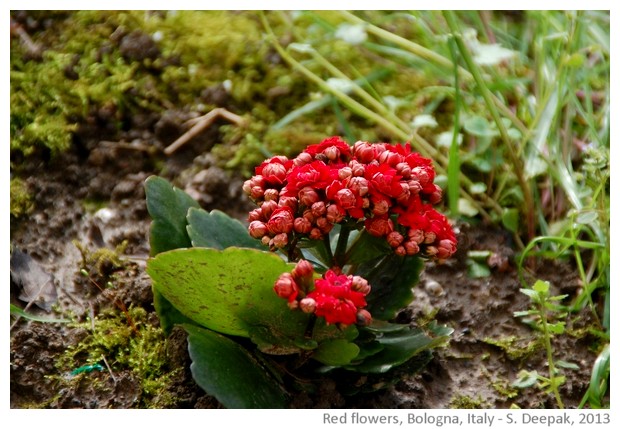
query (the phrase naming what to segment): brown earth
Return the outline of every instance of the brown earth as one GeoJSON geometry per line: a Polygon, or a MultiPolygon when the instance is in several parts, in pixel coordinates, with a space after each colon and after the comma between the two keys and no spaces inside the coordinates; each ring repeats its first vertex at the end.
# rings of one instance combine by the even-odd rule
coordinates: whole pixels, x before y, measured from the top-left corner
{"type": "MultiPolygon", "coordinates": [[[[52,314],[33,305],[27,311],[47,317],[71,317],[80,323],[98,317],[106,310],[120,311],[116,299],[126,307],[143,307],[148,315],[143,323],[159,326],[153,306],[150,280],[144,269],[149,250],[148,236],[150,220],[146,208],[143,183],[148,176],[158,171],[199,200],[205,209],[220,209],[243,221],[251,205],[240,192],[243,179],[214,165],[212,157],[204,150],[218,141],[217,125],[171,157],[164,157],[161,149],[179,135],[186,115],[170,112],[162,118],[147,118],[112,142],[104,139],[97,129],[83,129],[76,137],[72,151],[52,159],[41,157],[13,160],[35,200],[33,213],[11,221],[11,246],[30,255],[42,270],[52,274],[58,298],[52,314]],[[75,242],[92,251],[102,248],[113,249],[125,241],[121,267],[99,266],[100,280],[112,279],[114,286],[102,292],[80,274],[82,256],[75,242]]],[[[509,234],[488,225],[460,224],[458,255],[443,265],[428,264],[415,291],[415,300],[397,316],[398,322],[416,324],[431,317],[455,329],[448,347],[434,351],[432,361],[420,372],[411,374],[401,370],[396,381],[375,392],[348,396],[343,393],[342,380],[335,375],[320,376],[319,391],[298,394],[291,405],[298,408],[442,408],[455,407],[506,408],[514,405],[524,408],[555,408],[554,397],[534,387],[518,391],[510,386],[522,368],[547,374],[545,350],[529,346],[537,334],[512,314],[527,308],[529,299],[518,291],[520,287],[514,256],[516,247],[509,234]],[[468,250],[489,250],[496,260],[488,278],[468,277],[468,250]]],[[[85,372],[67,381],[67,369],[59,369],[58,360],[69,348],[78,344],[89,335],[89,330],[75,324],[43,323],[20,319],[10,330],[10,408],[38,407],[51,408],[132,408],[144,406],[139,375],[110,361],[111,370],[85,372]]],[[[195,385],[191,377],[184,333],[176,330],[166,343],[166,368],[174,373],[167,388],[169,408],[216,408],[222,405],[195,385]]],[[[595,355],[588,347],[593,339],[584,333],[577,335],[564,334],[554,339],[555,358],[576,363],[580,370],[565,369],[567,380],[560,390],[566,406],[577,407],[587,388],[595,355]]],[[[527,281],[539,278],[552,282],[554,294],[563,293],[575,296],[579,288],[578,276],[569,261],[536,261],[527,281]]],[[[570,332],[577,333],[592,317],[586,310],[571,318],[570,332]]],[[[11,302],[23,308],[27,303],[19,299],[20,287],[11,282],[11,302]]],[[[358,377],[354,382],[362,387],[387,381],[358,377]]],[[[149,406],[160,404],[155,397],[149,406]]]]}

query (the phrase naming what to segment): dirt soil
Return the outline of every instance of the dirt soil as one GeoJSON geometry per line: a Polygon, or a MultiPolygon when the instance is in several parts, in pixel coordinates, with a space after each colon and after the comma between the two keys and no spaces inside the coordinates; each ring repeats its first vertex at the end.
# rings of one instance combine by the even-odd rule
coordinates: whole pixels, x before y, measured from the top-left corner
{"type": "MultiPolygon", "coordinates": [[[[146,118],[112,139],[98,128],[83,128],[76,136],[72,150],[53,159],[38,157],[16,160],[35,202],[32,214],[11,221],[11,246],[29,255],[42,271],[53,275],[56,297],[51,314],[33,304],[28,311],[46,317],[71,317],[78,322],[87,322],[114,308],[119,313],[118,301],[128,308],[142,307],[146,312],[145,322],[157,328],[158,320],[153,308],[150,278],[144,273],[149,251],[149,218],[146,208],[143,182],[156,171],[197,198],[206,210],[220,209],[244,221],[251,204],[240,192],[243,179],[216,166],[206,148],[218,141],[217,125],[173,156],[167,157],[160,150],[181,134],[184,114],[171,112],[164,116],[146,118]],[[102,292],[80,273],[83,261],[78,245],[92,252],[102,248],[114,249],[125,241],[120,269],[108,263],[91,273],[95,281],[114,283],[102,292]]],[[[427,265],[411,305],[398,315],[397,322],[416,324],[431,317],[455,329],[448,347],[433,351],[432,361],[420,372],[411,374],[402,369],[394,382],[359,377],[352,382],[360,386],[386,385],[382,390],[351,396],[343,394],[343,380],[334,375],[321,376],[318,392],[300,394],[291,401],[294,408],[505,408],[516,405],[522,408],[555,408],[554,398],[535,387],[519,391],[510,386],[522,368],[547,374],[545,351],[536,345],[536,333],[512,315],[528,307],[528,298],[521,293],[514,259],[515,245],[508,233],[483,225],[460,224],[459,229],[459,251],[451,261],[440,266],[427,265]],[[490,276],[482,278],[468,277],[468,250],[490,250],[495,258],[490,276]]],[[[110,368],[71,376],[58,363],[62,355],[90,335],[84,325],[28,321],[22,318],[10,330],[10,404],[12,408],[38,407],[51,408],[137,408],[146,406],[138,373],[109,361],[110,368]]],[[[173,374],[164,392],[169,399],[166,403],[152,397],[148,405],[181,408],[217,408],[222,406],[198,387],[191,378],[185,335],[177,330],[166,342],[165,367],[173,374]]],[[[578,364],[582,370],[565,370],[568,379],[560,391],[567,407],[576,407],[587,389],[591,364],[596,356],[588,349],[592,337],[566,334],[554,339],[555,357],[578,364]]],[[[576,294],[579,287],[578,276],[569,262],[539,261],[530,276],[551,281],[554,293],[576,294]]],[[[26,307],[18,284],[11,282],[11,302],[22,308],[26,307]]],[[[590,315],[585,311],[570,328],[573,333],[588,323],[590,315]]]]}

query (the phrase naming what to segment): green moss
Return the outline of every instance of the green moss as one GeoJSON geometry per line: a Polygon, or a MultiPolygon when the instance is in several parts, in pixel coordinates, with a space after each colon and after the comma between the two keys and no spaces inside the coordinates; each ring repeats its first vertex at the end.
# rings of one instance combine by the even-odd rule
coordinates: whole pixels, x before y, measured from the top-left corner
{"type": "Polygon", "coordinates": [[[29,214],[34,208],[33,196],[29,192],[26,184],[20,178],[12,178],[10,181],[10,212],[13,217],[20,217],[29,214]]]}
{"type": "Polygon", "coordinates": [[[456,395],[450,399],[449,408],[454,409],[481,409],[488,408],[488,404],[485,403],[480,396],[473,398],[467,395],[456,395]]]}
{"type": "Polygon", "coordinates": [[[519,390],[511,385],[511,383],[507,380],[496,380],[491,383],[491,385],[502,397],[506,399],[510,399],[515,398],[519,394],[519,390]]]}
{"type": "Polygon", "coordinates": [[[501,349],[511,361],[518,360],[524,360],[543,348],[542,338],[538,338],[528,341],[520,339],[515,336],[508,336],[497,339],[488,337],[481,340],[487,344],[495,346],[501,349]]]}
{"type": "MultiPolygon", "coordinates": [[[[101,313],[93,322],[95,328],[91,331],[91,321],[84,322],[73,327],[88,330],[89,334],[77,344],[70,347],[57,359],[56,366],[62,373],[71,373],[74,369],[87,365],[99,364],[105,367],[105,361],[109,364],[112,373],[128,370],[138,379],[141,387],[140,402],[135,406],[142,408],[164,408],[174,405],[175,398],[169,391],[171,380],[180,369],[170,368],[166,354],[166,337],[161,329],[152,325],[148,320],[148,315],[143,308],[131,307],[128,312],[136,332],[123,314],[113,311],[101,313]]],[[[69,384],[81,375],[59,378],[59,382],[69,384]]]]}
{"type": "Polygon", "coordinates": [[[87,273],[91,273],[99,277],[109,275],[114,270],[122,267],[124,263],[121,257],[124,253],[129,242],[124,241],[118,245],[115,249],[110,249],[105,247],[99,248],[93,251],[88,248],[83,244],[76,240],[73,240],[73,244],[78,248],[82,257],[82,267],[87,273]]]}

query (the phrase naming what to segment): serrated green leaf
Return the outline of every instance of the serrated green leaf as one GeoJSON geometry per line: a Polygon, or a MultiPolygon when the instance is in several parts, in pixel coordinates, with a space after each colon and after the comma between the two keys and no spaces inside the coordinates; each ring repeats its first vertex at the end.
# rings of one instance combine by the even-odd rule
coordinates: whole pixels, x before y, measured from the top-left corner
{"type": "Polygon", "coordinates": [[[199,208],[190,208],[187,214],[187,231],[193,247],[207,247],[221,250],[230,247],[234,247],[253,248],[266,251],[266,247],[259,241],[250,236],[246,227],[239,221],[230,217],[221,211],[215,210],[208,212],[199,208]]]}
{"type": "Polygon", "coordinates": [[[183,325],[188,334],[188,348],[192,363],[190,368],[194,379],[199,386],[215,398],[227,408],[236,409],[265,408],[270,409],[287,407],[287,399],[284,391],[276,380],[253,358],[251,354],[237,343],[222,335],[193,325],[183,325]]]}
{"type": "Polygon", "coordinates": [[[161,252],[174,249],[191,247],[191,242],[186,229],[186,216],[190,207],[198,208],[199,204],[183,191],[173,186],[165,179],[155,176],[151,176],[145,180],[145,188],[147,209],[152,219],[149,242],[151,255],[153,256],[161,252]]]}

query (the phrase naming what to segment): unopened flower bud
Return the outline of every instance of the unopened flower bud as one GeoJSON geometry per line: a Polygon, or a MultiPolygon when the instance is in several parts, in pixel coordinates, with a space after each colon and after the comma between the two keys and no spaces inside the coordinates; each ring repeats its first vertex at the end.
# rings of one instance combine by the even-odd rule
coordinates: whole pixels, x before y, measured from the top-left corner
{"type": "Polygon", "coordinates": [[[430,257],[433,257],[437,255],[438,251],[437,247],[433,246],[427,246],[425,252],[426,255],[430,257]]]}
{"type": "Polygon", "coordinates": [[[314,299],[305,297],[300,301],[299,302],[299,308],[305,313],[306,313],[310,314],[315,312],[317,303],[314,299]]]}
{"type": "Polygon", "coordinates": [[[365,166],[357,161],[353,160],[348,164],[352,171],[353,175],[353,176],[360,177],[364,175],[365,171],[365,166]]]}
{"type": "Polygon", "coordinates": [[[337,160],[340,155],[340,151],[336,146],[332,146],[327,148],[323,151],[323,152],[328,159],[332,161],[337,160]]]}
{"type": "Polygon", "coordinates": [[[265,201],[261,204],[260,208],[262,211],[263,215],[265,219],[270,219],[274,211],[278,208],[278,204],[276,201],[270,200],[269,201],[265,201]]]}
{"type": "Polygon", "coordinates": [[[436,235],[434,232],[430,231],[428,232],[426,232],[425,235],[423,243],[426,244],[430,244],[434,243],[436,239],[436,235]]]}
{"type": "Polygon", "coordinates": [[[263,197],[264,193],[264,189],[263,187],[255,186],[253,187],[252,187],[249,194],[252,199],[257,200],[261,199],[263,197]]]}
{"type": "Polygon", "coordinates": [[[414,169],[413,167],[411,174],[412,178],[417,179],[417,180],[422,186],[423,187],[428,184],[431,178],[427,170],[423,167],[415,167],[414,169]]]}
{"type": "Polygon", "coordinates": [[[424,241],[425,236],[423,231],[419,229],[415,229],[411,228],[413,229],[409,229],[408,234],[409,239],[419,244],[423,243],[424,241]]]}
{"type": "Polygon", "coordinates": [[[330,204],[327,208],[326,218],[330,223],[335,224],[341,222],[344,218],[345,214],[344,210],[337,205],[335,204],[330,204]]]}
{"type": "Polygon", "coordinates": [[[251,179],[247,179],[249,180],[244,181],[242,188],[242,189],[247,195],[251,195],[252,183],[251,179]]]}
{"type": "Polygon", "coordinates": [[[397,201],[402,204],[404,204],[409,200],[411,193],[410,195],[410,190],[408,184],[401,182],[400,185],[402,190],[400,194],[397,197],[397,201]]]}
{"type": "Polygon", "coordinates": [[[452,255],[456,250],[456,246],[454,242],[452,240],[446,239],[442,239],[439,243],[438,249],[437,256],[440,259],[446,259],[452,255]]]}
{"type": "Polygon", "coordinates": [[[274,189],[266,189],[264,193],[264,198],[266,201],[270,201],[272,200],[277,201],[279,194],[278,190],[274,189]]]}
{"type": "Polygon", "coordinates": [[[299,192],[299,201],[304,205],[309,207],[316,202],[319,201],[319,196],[317,192],[313,188],[309,187],[303,187],[299,192]]]}
{"type": "Polygon", "coordinates": [[[349,188],[356,193],[361,197],[365,196],[369,191],[369,187],[368,180],[362,177],[353,177],[349,184],[349,188]]]}
{"type": "Polygon", "coordinates": [[[323,201],[319,201],[312,204],[311,208],[313,216],[316,218],[320,217],[324,215],[326,211],[326,207],[324,202],[323,201]]]}
{"type": "Polygon", "coordinates": [[[369,326],[372,322],[372,317],[370,313],[366,310],[365,309],[361,309],[357,311],[356,320],[356,324],[359,326],[369,326]]]}
{"type": "Polygon", "coordinates": [[[433,185],[435,186],[435,190],[427,196],[430,203],[434,205],[439,203],[442,199],[443,195],[443,191],[442,190],[438,185],[433,185]]]}
{"type": "Polygon", "coordinates": [[[313,214],[311,209],[308,209],[303,212],[302,216],[306,219],[312,223],[314,222],[316,217],[313,214]]]}
{"type": "Polygon", "coordinates": [[[393,167],[402,161],[403,161],[403,157],[400,154],[386,150],[380,154],[378,159],[381,164],[387,164],[393,167]]]}
{"type": "Polygon", "coordinates": [[[278,296],[284,299],[291,301],[295,299],[298,293],[298,286],[293,278],[292,274],[287,272],[280,275],[276,281],[274,286],[274,290],[278,296]]]}
{"type": "Polygon", "coordinates": [[[352,276],[352,282],[351,289],[366,295],[370,292],[371,288],[371,287],[366,279],[360,276],[356,275],[352,276]]]}
{"type": "Polygon", "coordinates": [[[315,227],[310,231],[309,238],[312,240],[319,240],[323,238],[323,234],[320,229],[315,227]]]}
{"type": "Polygon", "coordinates": [[[407,255],[411,256],[416,254],[419,253],[419,248],[418,244],[414,241],[409,240],[411,241],[407,241],[404,245],[407,255]]]}
{"type": "Polygon", "coordinates": [[[258,220],[265,220],[262,210],[261,211],[260,207],[249,212],[248,218],[248,222],[250,222],[258,220]]]}
{"type": "Polygon", "coordinates": [[[329,227],[331,225],[329,221],[328,221],[326,217],[323,216],[316,219],[316,224],[319,229],[321,229],[322,232],[325,232],[325,229],[329,227]]]}
{"type": "Polygon", "coordinates": [[[297,217],[299,218],[295,218],[293,228],[295,232],[302,234],[308,234],[312,228],[312,226],[311,222],[307,219],[303,217],[297,217]]]}
{"type": "Polygon", "coordinates": [[[277,234],[273,237],[272,242],[273,246],[277,248],[281,248],[285,247],[288,243],[288,235],[285,233],[280,233],[278,234],[277,234]]]}
{"type": "Polygon", "coordinates": [[[338,170],[338,176],[339,180],[344,181],[347,179],[351,178],[353,175],[352,169],[349,167],[342,167],[342,168],[338,170]]]}
{"type": "Polygon", "coordinates": [[[407,182],[409,186],[410,193],[416,195],[414,194],[418,194],[422,189],[422,186],[418,180],[414,179],[412,179],[407,182]]]}
{"type": "Polygon", "coordinates": [[[402,242],[403,242],[404,238],[400,233],[396,231],[391,231],[387,236],[387,241],[390,246],[394,248],[398,247],[402,242]]]}
{"type": "Polygon", "coordinates": [[[408,180],[411,176],[412,170],[408,163],[404,162],[399,162],[395,167],[396,171],[404,178],[402,179],[408,180]]]}
{"type": "Polygon", "coordinates": [[[353,148],[353,152],[355,156],[360,162],[364,163],[368,163],[375,158],[375,150],[372,145],[366,142],[359,141],[354,144],[353,148]]]}
{"type": "Polygon", "coordinates": [[[389,203],[386,199],[382,199],[374,202],[372,210],[373,214],[374,214],[378,216],[382,216],[387,214],[389,210],[389,203]]]}
{"type": "Polygon", "coordinates": [[[356,203],[356,199],[355,195],[352,190],[348,189],[349,188],[345,188],[338,191],[335,196],[335,199],[338,205],[340,205],[343,209],[347,210],[355,207],[356,203]]]}
{"type": "Polygon", "coordinates": [[[278,201],[278,206],[281,207],[288,207],[292,209],[294,213],[295,212],[297,211],[298,202],[297,198],[293,197],[282,196],[278,201]]]}
{"type": "Polygon", "coordinates": [[[250,235],[254,238],[259,239],[263,237],[268,231],[267,227],[263,222],[259,221],[252,221],[249,225],[248,230],[250,235]]]}
{"type": "Polygon", "coordinates": [[[294,165],[298,167],[300,167],[307,164],[312,162],[313,160],[313,156],[305,152],[301,152],[293,161],[294,165]]]}
{"type": "Polygon", "coordinates": [[[283,164],[275,162],[270,162],[265,164],[262,170],[262,174],[265,179],[268,183],[275,184],[281,184],[285,181],[287,172],[287,168],[283,164]]]}
{"type": "MultiPolygon", "coordinates": [[[[292,209],[288,207],[277,207],[273,212],[267,223],[267,228],[271,234],[277,234],[284,233],[284,235],[288,234],[293,230],[293,226],[294,216],[292,209]]],[[[264,203],[267,204],[273,202],[271,201],[264,203]]]]}
{"type": "Polygon", "coordinates": [[[292,272],[293,278],[299,283],[307,280],[311,280],[314,273],[314,269],[311,263],[308,260],[302,259],[296,263],[296,265],[292,272]]]}
{"type": "Polygon", "coordinates": [[[407,254],[405,247],[401,245],[402,246],[398,246],[395,250],[395,254],[399,256],[406,256],[407,254]]]}

